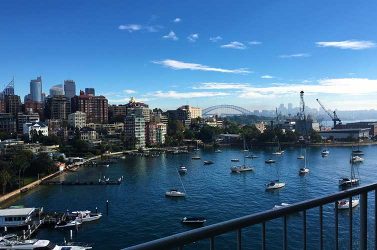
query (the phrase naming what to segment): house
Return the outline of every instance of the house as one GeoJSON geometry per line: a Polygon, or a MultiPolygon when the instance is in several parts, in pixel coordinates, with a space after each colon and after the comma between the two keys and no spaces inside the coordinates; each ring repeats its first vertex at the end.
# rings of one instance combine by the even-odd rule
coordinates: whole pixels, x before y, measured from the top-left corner
{"type": "Polygon", "coordinates": [[[38,134],[40,133],[44,136],[48,136],[48,126],[42,122],[30,122],[28,123],[24,123],[23,128],[23,134],[28,135],[29,139],[31,139],[32,135],[32,131],[34,131],[38,134]]]}

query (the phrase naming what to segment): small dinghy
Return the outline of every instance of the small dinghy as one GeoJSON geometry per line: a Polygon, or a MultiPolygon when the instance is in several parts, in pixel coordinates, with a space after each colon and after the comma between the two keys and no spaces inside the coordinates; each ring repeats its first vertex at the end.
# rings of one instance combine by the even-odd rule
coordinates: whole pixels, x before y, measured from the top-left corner
{"type": "Polygon", "coordinates": [[[277,162],[276,161],[272,159],[269,159],[265,161],[265,163],[270,164],[277,162]]]}
{"type": "Polygon", "coordinates": [[[209,165],[214,164],[214,162],[210,160],[205,161],[204,162],[203,161],[204,165],[209,165]]]}
{"type": "Polygon", "coordinates": [[[55,226],[55,228],[62,228],[73,227],[78,226],[82,224],[80,221],[76,220],[71,220],[73,221],[58,221],[55,226]]]}

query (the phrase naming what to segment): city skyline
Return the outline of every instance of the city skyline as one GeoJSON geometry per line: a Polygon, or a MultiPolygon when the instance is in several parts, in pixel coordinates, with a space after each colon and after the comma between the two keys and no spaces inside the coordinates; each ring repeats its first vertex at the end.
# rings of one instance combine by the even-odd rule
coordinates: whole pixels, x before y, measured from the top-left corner
{"type": "Polygon", "coordinates": [[[230,103],[250,109],[273,109],[281,103],[299,103],[298,91],[304,90],[307,105],[318,109],[315,98],[323,100],[330,109],[351,110],[377,108],[377,102],[374,97],[377,92],[376,54],[375,13],[377,4],[371,1],[361,3],[345,3],[340,0],[325,8],[324,1],[291,1],[283,3],[263,3],[244,1],[221,3],[210,1],[203,3],[185,3],[157,1],[147,5],[143,2],[113,1],[111,6],[102,1],[70,1],[46,3],[42,6],[30,1],[10,1],[1,3],[0,14],[0,32],[6,34],[0,41],[2,54],[5,61],[0,69],[0,83],[5,84],[15,77],[15,91],[22,97],[28,93],[30,81],[40,75],[43,79],[43,92],[47,93],[51,87],[70,79],[76,81],[76,90],[92,87],[96,89],[96,94],[106,96],[112,104],[127,103],[131,96],[148,103],[153,107],[174,108],[184,104],[203,107],[226,103],[230,103]],[[9,23],[11,15],[21,17],[9,23]]]}

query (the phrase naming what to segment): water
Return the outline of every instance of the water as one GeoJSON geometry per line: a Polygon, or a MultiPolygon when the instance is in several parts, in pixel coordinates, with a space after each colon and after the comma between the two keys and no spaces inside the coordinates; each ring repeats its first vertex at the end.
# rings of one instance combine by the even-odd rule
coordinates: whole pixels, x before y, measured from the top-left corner
{"type": "MultiPolygon", "coordinates": [[[[76,173],[69,173],[58,178],[62,180],[95,180],[104,175],[114,179],[124,175],[124,183],[118,186],[41,186],[7,205],[43,206],[48,211],[82,210],[87,209],[94,211],[96,207],[105,214],[99,221],[83,225],[74,235],[74,240],[94,244],[94,249],[117,249],[191,229],[179,223],[184,216],[203,216],[207,218],[207,225],[265,210],[283,202],[292,203],[333,193],[338,191],[337,179],[342,176],[350,176],[349,156],[351,151],[351,147],[331,147],[329,156],[323,159],[320,153],[322,149],[314,147],[307,150],[307,160],[310,173],[302,178],[298,174],[299,167],[303,167],[304,161],[296,159],[300,152],[300,148],[287,148],[283,156],[275,156],[276,164],[268,165],[263,162],[271,156],[272,149],[268,149],[253,151],[259,158],[247,161],[257,169],[255,173],[230,174],[231,159],[238,158],[242,161],[243,153],[238,149],[223,149],[222,153],[200,150],[201,160],[192,160],[190,155],[163,155],[157,158],[129,157],[107,167],[83,167],[76,173]],[[183,199],[169,199],[163,195],[168,189],[176,187],[182,189],[176,169],[182,164],[188,168],[188,174],[181,178],[187,193],[187,197],[183,199]],[[286,187],[276,192],[266,192],[264,184],[278,178],[286,183],[286,187]],[[216,163],[212,165],[203,165],[203,160],[211,160],[216,163]],[[106,200],[109,200],[109,212],[106,216],[106,200]]],[[[377,175],[376,169],[377,157],[375,146],[363,146],[365,162],[358,167],[362,185],[375,182],[377,175]]],[[[302,214],[291,215],[288,220],[289,240],[289,247],[293,249],[302,248],[302,214]]],[[[280,249],[282,242],[282,219],[267,223],[267,249],[280,249]]],[[[308,249],[317,249],[319,234],[318,208],[308,211],[308,249]]],[[[334,208],[330,205],[324,207],[325,246],[328,250],[334,247],[334,208]]],[[[246,249],[259,249],[261,245],[261,225],[243,231],[243,241],[246,249]]],[[[57,242],[62,242],[64,238],[69,239],[69,230],[41,229],[35,238],[48,239],[57,242]]],[[[340,212],[340,248],[346,248],[348,239],[348,212],[340,212]]],[[[236,233],[232,233],[216,238],[217,247],[221,249],[235,248],[236,233]]],[[[357,232],[359,208],[354,209],[354,243],[356,248],[358,236],[357,232]]],[[[207,249],[208,241],[192,244],[191,249],[207,249]]],[[[375,212],[369,208],[370,217],[375,212]]],[[[368,226],[372,230],[373,224],[368,226]]],[[[375,240],[370,237],[369,241],[375,240]]]]}

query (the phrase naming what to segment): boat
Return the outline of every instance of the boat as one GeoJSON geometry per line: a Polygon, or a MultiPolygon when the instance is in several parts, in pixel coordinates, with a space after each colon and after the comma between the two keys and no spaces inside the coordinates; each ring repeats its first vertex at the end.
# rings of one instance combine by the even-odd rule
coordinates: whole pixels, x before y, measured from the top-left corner
{"type": "Polygon", "coordinates": [[[184,217],[181,221],[181,223],[189,225],[201,226],[202,225],[206,222],[206,219],[203,217],[184,217]]]}
{"type": "Polygon", "coordinates": [[[48,250],[83,250],[92,249],[92,247],[83,245],[82,246],[76,245],[74,243],[61,245],[57,245],[48,240],[39,240],[35,239],[27,240],[18,240],[17,237],[12,238],[8,238],[0,237],[0,249],[4,249],[11,250],[11,249],[18,250],[35,250],[39,249],[48,250]]]}
{"type": "Polygon", "coordinates": [[[277,143],[277,145],[278,147],[276,151],[271,154],[276,155],[283,155],[284,153],[283,149],[282,151],[281,148],[280,143],[278,138],[277,137],[276,135],[277,143]]]}
{"type": "Polygon", "coordinates": [[[301,145],[300,149],[301,147],[300,154],[297,158],[297,159],[302,160],[306,159],[305,158],[305,155],[304,157],[302,150],[303,152],[302,147],[301,145]]]}
{"type": "Polygon", "coordinates": [[[204,165],[209,165],[214,164],[214,162],[210,160],[205,161],[204,162],[203,161],[204,165]]]}
{"type": "MultiPolygon", "coordinates": [[[[350,207],[349,200],[347,199],[343,199],[345,200],[341,200],[337,202],[337,208],[340,210],[349,209],[350,207]]],[[[357,198],[353,199],[352,200],[352,205],[351,203],[352,208],[357,207],[355,206],[359,205],[359,199],[355,199],[357,198]]]]}
{"type": "Polygon", "coordinates": [[[270,164],[277,162],[273,159],[269,159],[265,161],[265,163],[270,164]]]}
{"type": "Polygon", "coordinates": [[[176,189],[171,189],[171,190],[166,192],[165,195],[168,197],[185,197],[186,194],[183,192],[179,191],[176,189]]]}
{"type": "Polygon", "coordinates": [[[360,163],[364,161],[365,160],[361,157],[357,155],[353,156],[352,155],[351,161],[354,163],[360,163]]]}
{"type": "Polygon", "coordinates": [[[184,166],[180,166],[180,168],[178,170],[179,174],[186,174],[187,172],[187,168],[184,166]]]}
{"type": "Polygon", "coordinates": [[[214,151],[216,152],[214,153],[221,153],[223,151],[219,149],[218,149],[214,151]]]}
{"type": "Polygon", "coordinates": [[[238,159],[234,158],[236,159],[231,159],[231,162],[239,162],[239,159],[238,159]]]}
{"type": "Polygon", "coordinates": [[[299,175],[304,175],[308,173],[309,173],[309,168],[307,166],[307,159],[306,148],[305,150],[304,163],[304,167],[299,169],[299,175]]]}
{"type": "Polygon", "coordinates": [[[87,210],[83,211],[75,211],[70,213],[77,217],[76,218],[75,220],[81,222],[81,223],[86,222],[88,222],[98,220],[102,217],[102,214],[100,213],[92,213],[91,211],[87,210]]]}
{"type": "Polygon", "coordinates": [[[328,149],[324,148],[326,149],[323,149],[321,153],[322,157],[327,157],[329,154],[330,153],[328,149]]]}
{"type": "Polygon", "coordinates": [[[359,179],[357,178],[352,178],[344,177],[339,179],[339,186],[344,187],[350,187],[356,185],[360,184],[359,183],[359,179]]]}
{"type": "Polygon", "coordinates": [[[275,181],[271,181],[267,184],[266,185],[266,190],[271,190],[283,188],[286,184],[285,183],[278,180],[273,180],[275,181]]]}
{"type": "Polygon", "coordinates": [[[244,157],[246,158],[255,159],[259,157],[260,156],[254,155],[248,155],[244,157]]]}
{"type": "Polygon", "coordinates": [[[195,160],[200,160],[202,158],[199,156],[193,156],[192,159],[195,160]]]}
{"type": "Polygon", "coordinates": [[[76,220],[64,221],[66,220],[61,220],[56,223],[55,228],[61,228],[74,227],[79,226],[83,223],[79,221],[75,219],[76,220]]]}
{"type": "Polygon", "coordinates": [[[284,202],[280,204],[274,206],[273,209],[280,209],[278,208],[286,207],[290,205],[289,203],[284,203],[284,202]]]}
{"type": "Polygon", "coordinates": [[[234,166],[229,169],[231,169],[231,173],[238,173],[252,171],[256,170],[252,167],[247,166],[243,165],[241,166],[234,166]]]}

